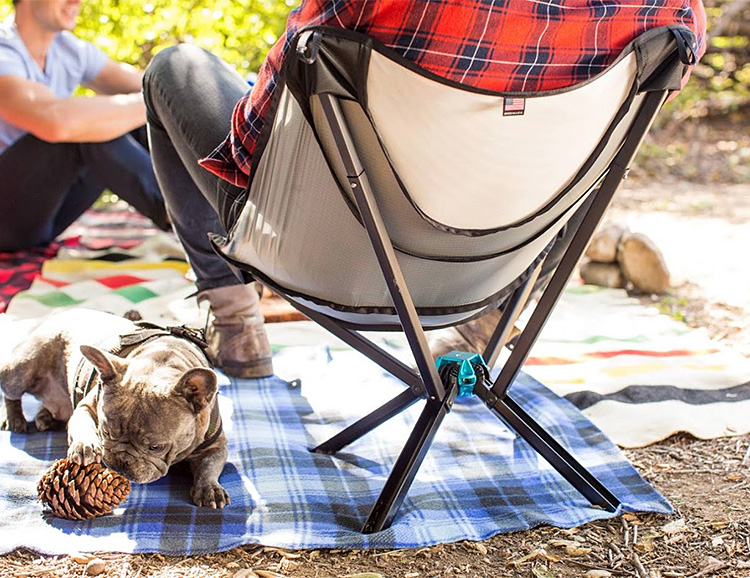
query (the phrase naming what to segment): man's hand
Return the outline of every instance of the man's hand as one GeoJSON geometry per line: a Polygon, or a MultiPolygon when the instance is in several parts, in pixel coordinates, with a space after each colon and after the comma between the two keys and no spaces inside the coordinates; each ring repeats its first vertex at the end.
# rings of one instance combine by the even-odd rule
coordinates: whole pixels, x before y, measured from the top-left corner
{"type": "Polygon", "coordinates": [[[92,82],[86,85],[98,94],[107,95],[124,94],[140,92],[142,86],[143,72],[128,64],[114,61],[108,60],[102,70],[92,82]]]}

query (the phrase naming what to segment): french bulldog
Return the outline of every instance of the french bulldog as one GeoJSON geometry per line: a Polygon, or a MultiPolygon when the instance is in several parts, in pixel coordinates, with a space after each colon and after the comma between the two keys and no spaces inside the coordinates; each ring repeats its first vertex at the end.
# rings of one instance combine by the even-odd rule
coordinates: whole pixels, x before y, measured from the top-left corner
{"type": "Polygon", "coordinates": [[[99,461],[137,483],[148,483],[165,476],[171,465],[185,460],[193,474],[192,499],[199,506],[221,508],[230,503],[229,495],[217,481],[227,458],[227,443],[218,412],[217,379],[194,332],[180,328],[140,327],[127,319],[101,312],[78,309],[53,314],[32,331],[13,351],[10,361],[0,366],[0,383],[5,399],[6,419],[0,423],[0,427],[16,432],[26,432],[28,425],[22,411],[21,400],[23,393],[33,394],[43,405],[34,420],[39,431],[61,428],[67,423],[68,457],[83,465],[99,461]]]}

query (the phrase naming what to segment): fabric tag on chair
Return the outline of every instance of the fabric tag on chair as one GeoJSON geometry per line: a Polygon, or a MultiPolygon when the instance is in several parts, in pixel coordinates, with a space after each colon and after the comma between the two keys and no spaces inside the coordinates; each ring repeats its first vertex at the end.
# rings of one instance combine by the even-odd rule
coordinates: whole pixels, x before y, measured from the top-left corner
{"type": "Polygon", "coordinates": [[[519,116],[524,114],[525,110],[525,98],[511,97],[505,97],[503,105],[503,116],[519,116]]]}

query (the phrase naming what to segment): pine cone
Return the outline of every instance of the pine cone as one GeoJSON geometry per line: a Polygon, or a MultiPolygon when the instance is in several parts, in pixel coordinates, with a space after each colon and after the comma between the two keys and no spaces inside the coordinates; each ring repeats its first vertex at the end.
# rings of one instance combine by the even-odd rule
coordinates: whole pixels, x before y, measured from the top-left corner
{"type": "Polygon", "coordinates": [[[39,481],[37,488],[39,500],[50,509],[55,516],[72,520],[84,520],[108,514],[127,497],[130,491],[130,482],[124,477],[98,463],[81,466],[66,458],[55,462],[39,481]]]}

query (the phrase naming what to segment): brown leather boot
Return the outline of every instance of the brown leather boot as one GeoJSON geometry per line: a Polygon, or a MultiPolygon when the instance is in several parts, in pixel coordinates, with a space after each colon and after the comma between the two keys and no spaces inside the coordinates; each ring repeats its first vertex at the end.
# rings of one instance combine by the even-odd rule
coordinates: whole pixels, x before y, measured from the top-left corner
{"type": "MultiPolygon", "coordinates": [[[[444,355],[454,350],[483,354],[502,313],[502,310],[494,310],[481,317],[463,324],[441,330],[433,331],[428,334],[428,341],[430,352],[434,358],[444,355]]],[[[511,339],[520,333],[514,326],[511,335],[511,339]]]]}
{"type": "Polygon", "coordinates": [[[260,309],[258,292],[254,286],[237,284],[203,291],[198,295],[198,301],[209,300],[211,310],[206,332],[206,340],[209,346],[208,352],[214,364],[229,376],[245,378],[267,377],[273,374],[270,346],[264,326],[264,319],[260,309]]]}

